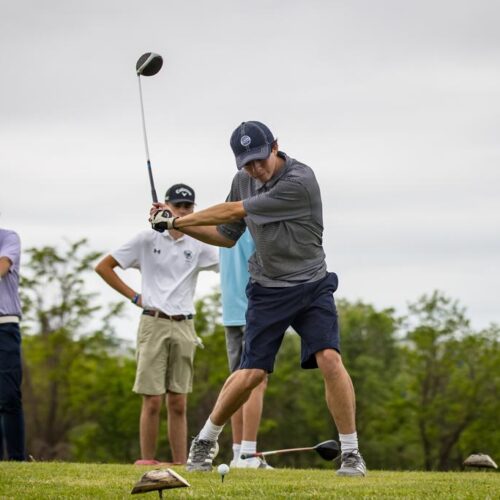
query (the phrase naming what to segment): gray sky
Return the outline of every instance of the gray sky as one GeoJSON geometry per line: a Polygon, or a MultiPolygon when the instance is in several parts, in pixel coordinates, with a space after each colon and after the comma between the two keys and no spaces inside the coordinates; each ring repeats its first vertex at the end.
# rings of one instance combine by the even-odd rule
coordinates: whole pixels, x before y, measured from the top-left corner
{"type": "MultiPolygon", "coordinates": [[[[500,320],[500,169],[500,3],[496,1],[308,0],[156,1],[104,0],[0,1],[0,88],[0,226],[18,230],[25,246],[61,244],[64,238],[88,237],[93,248],[108,252],[145,227],[150,200],[143,145],[135,61],[143,52],[154,51],[164,55],[165,66],[156,77],[142,79],[150,150],[157,188],[161,195],[169,185],[182,180],[196,188],[199,209],[224,200],[236,168],[228,143],[231,132],[241,121],[256,119],[267,123],[279,139],[281,150],[313,167],[321,186],[324,207],[325,245],[329,269],[340,275],[338,296],[404,311],[405,303],[438,288],[465,305],[476,329],[500,320]]],[[[120,335],[133,338],[137,312],[130,307],[128,321],[120,322],[120,335]]],[[[218,281],[215,274],[200,278],[199,295],[208,292],[218,281]]],[[[110,299],[115,298],[97,278],[90,285],[110,299]]],[[[138,283],[136,274],[126,273],[125,278],[138,283]]]]}

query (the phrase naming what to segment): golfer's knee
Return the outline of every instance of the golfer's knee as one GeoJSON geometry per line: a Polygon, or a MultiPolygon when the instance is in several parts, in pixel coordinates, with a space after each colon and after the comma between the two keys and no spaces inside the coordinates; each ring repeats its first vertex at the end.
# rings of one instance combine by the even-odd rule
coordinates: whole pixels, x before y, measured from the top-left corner
{"type": "Polygon", "coordinates": [[[342,362],[342,359],[339,353],[333,349],[326,349],[316,353],[316,359],[318,366],[325,376],[336,377],[340,375],[345,372],[345,368],[342,362]]]}
{"type": "Polygon", "coordinates": [[[246,390],[252,390],[258,386],[267,379],[267,372],[263,370],[259,369],[243,369],[237,371],[238,376],[240,385],[242,387],[246,390]]]}
{"type": "Polygon", "coordinates": [[[256,386],[254,390],[259,392],[264,393],[267,387],[268,378],[267,374],[266,374],[262,381],[256,386]]]}

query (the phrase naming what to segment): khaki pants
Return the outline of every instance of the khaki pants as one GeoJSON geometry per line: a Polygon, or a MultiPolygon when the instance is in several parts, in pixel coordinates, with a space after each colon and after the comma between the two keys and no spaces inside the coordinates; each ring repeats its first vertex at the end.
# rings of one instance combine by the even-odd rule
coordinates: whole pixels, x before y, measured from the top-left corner
{"type": "Polygon", "coordinates": [[[137,364],[136,377],[133,391],[139,394],[148,395],[164,395],[167,391],[184,394],[192,392],[193,364],[196,347],[195,341],[196,337],[193,320],[176,321],[142,315],[138,329],[136,354],[137,364]]]}

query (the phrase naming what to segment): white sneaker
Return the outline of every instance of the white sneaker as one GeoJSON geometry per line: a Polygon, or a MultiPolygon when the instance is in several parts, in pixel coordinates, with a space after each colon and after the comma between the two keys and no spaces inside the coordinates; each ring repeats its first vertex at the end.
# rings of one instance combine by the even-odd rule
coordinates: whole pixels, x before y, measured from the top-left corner
{"type": "Polygon", "coordinates": [[[231,468],[235,468],[260,469],[273,469],[273,467],[268,464],[263,458],[257,457],[253,457],[246,459],[241,459],[241,458],[236,461],[231,461],[231,468]]]}

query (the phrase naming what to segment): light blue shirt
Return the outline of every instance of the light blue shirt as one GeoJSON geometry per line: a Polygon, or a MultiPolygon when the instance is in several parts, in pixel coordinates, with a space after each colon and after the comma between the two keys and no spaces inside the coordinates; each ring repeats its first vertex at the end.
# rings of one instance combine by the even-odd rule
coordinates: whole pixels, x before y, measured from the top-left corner
{"type": "Polygon", "coordinates": [[[245,291],[249,279],[248,264],[248,260],[255,250],[255,245],[248,230],[246,230],[244,234],[240,237],[235,246],[231,248],[220,248],[220,257],[221,290],[222,308],[222,317],[224,326],[242,326],[246,324],[245,314],[247,309],[247,299],[245,291]]]}
{"type": "Polygon", "coordinates": [[[0,316],[17,316],[21,317],[21,308],[18,290],[19,280],[19,275],[21,248],[20,239],[16,232],[9,230],[0,229],[0,257],[6,257],[13,263],[6,275],[1,278],[0,285],[0,316]]]}

